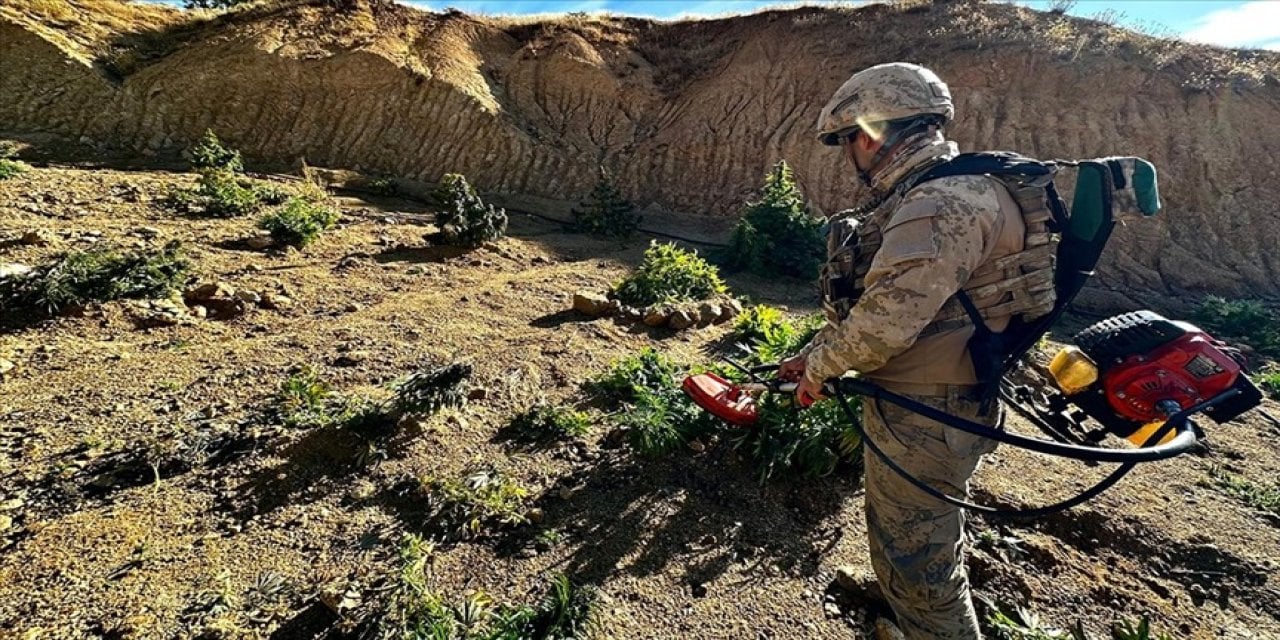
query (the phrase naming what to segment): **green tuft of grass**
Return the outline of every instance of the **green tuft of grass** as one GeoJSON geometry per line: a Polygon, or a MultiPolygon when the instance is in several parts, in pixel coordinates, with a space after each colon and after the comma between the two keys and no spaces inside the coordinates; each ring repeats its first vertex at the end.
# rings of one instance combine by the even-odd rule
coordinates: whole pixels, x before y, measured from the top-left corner
{"type": "Polygon", "coordinates": [[[13,143],[8,141],[0,142],[0,180],[6,180],[20,175],[28,170],[29,166],[17,159],[18,147],[13,143]]]}
{"type": "Polygon", "coordinates": [[[71,307],[119,299],[164,298],[174,293],[182,283],[190,269],[190,264],[184,254],[180,243],[174,241],[157,250],[125,252],[112,248],[103,248],[65,254],[21,277],[0,281],[0,311],[38,311],[57,313],[71,307]]]}
{"type": "Polygon", "coordinates": [[[642,307],[658,303],[704,300],[726,292],[727,288],[719,275],[718,269],[692,251],[682,249],[671,243],[658,243],[654,240],[644,254],[641,263],[633,273],[615,285],[614,292],[620,301],[628,305],[642,307]]]}
{"type": "Polygon", "coordinates": [[[1209,468],[1209,480],[1201,483],[1229,494],[1251,508],[1268,513],[1274,516],[1280,516],[1280,484],[1271,483],[1255,484],[1240,476],[1231,473],[1216,464],[1209,468]]]}
{"type": "Polygon", "coordinates": [[[269,232],[272,238],[281,243],[298,247],[304,247],[315,241],[323,231],[331,228],[337,223],[338,215],[336,211],[322,204],[313,203],[301,198],[291,198],[282,209],[273,212],[262,218],[258,224],[259,228],[269,232]]]}
{"type": "Polygon", "coordinates": [[[390,178],[377,178],[369,180],[365,183],[365,188],[370,192],[376,195],[388,197],[399,195],[399,188],[396,182],[390,178]]]}
{"type": "Polygon", "coordinates": [[[332,403],[334,396],[328,383],[320,379],[314,368],[307,367],[291,376],[281,384],[276,396],[276,406],[278,414],[286,425],[292,427],[319,427],[328,426],[335,423],[337,416],[332,403]]]}
{"type": "Polygon", "coordinates": [[[200,171],[200,177],[195,188],[171,188],[167,197],[167,202],[172,209],[185,215],[221,218],[231,218],[251,214],[261,209],[264,197],[272,194],[261,191],[246,179],[230,170],[222,169],[205,169],[200,171]]]}

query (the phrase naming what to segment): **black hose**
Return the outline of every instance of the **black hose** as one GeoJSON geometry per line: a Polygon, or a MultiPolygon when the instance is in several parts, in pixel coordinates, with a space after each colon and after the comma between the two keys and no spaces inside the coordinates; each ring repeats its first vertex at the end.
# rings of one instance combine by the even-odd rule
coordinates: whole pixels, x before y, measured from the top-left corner
{"type": "MultiPolygon", "coordinates": [[[[889,391],[867,381],[854,378],[842,378],[825,384],[831,390],[874,398],[881,398],[946,426],[1039,453],[1083,461],[1121,463],[1148,462],[1168,459],[1187,452],[1197,443],[1193,430],[1179,428],[1177,436],[1170,443],[1133,450],[1123,450],[1067,444],[1022,436],[995,429],[988,426],[948,414],[935,408],[889,391]]],[[[1213,406],[1239,393],[1233,389],[1177,413],[1167,419],[1165,425],[1185,423],[1190,415],[1213,406]]]]}
{"type": "MultiPolygon", "coordinates": [[[[1139,463],[1133,462],[1123,464],[1097,484],[1066,500],[1041,507],[1025,509],[1003,509],[977,504],[950,496],[936,489],[903,469],[881,450],[877,444],[869,437],[864,428],[857,428],[866,446],[893,471],[917,488],[946,504],[991,516],[1011,518],[1037,518],[1067,510],[1094,498],[1114,485],[1139,463]]],[[[861,424],[849,406],[846,397],[837,390],[835,397],[850,422],[855,425],[861,424]]],[[[1168,427],[1168,425],[1149,441],[1155,442],[1162,438],[1168,427]]]]}

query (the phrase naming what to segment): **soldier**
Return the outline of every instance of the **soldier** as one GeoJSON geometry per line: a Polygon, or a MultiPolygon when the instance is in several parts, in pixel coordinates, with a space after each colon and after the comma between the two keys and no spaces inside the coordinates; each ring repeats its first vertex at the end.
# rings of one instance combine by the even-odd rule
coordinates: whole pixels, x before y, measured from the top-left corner
{"type": "MultiPolygon", "coordinates": [[[[882,386],[953,415],[993,426],[1003,418],[998,404],[984,412],[973,392],[978,381],[966,346],[975,329],[956,297],[957,291],[982,289],[984,296],[973,300],[992,331],[1002,331],[1010,322],[1010,299],[1030,301],[1021,307],[1031,317],[1053,306],[1052,288],[1029,291],[1021,284],[1028,269],[1052,269],[1050,261],[1022,257],[1031,227],[1011,193],[997,179],[980,175],[957,175],[916,183],[923,173],[957,156],[957,145],[943,137],[942,128],[955,115],[950,90],[933,72],[917,65],[895,62],[864,69],[845,82],[822,110],[818,125],[820,142],[839,146],[872,198],[855,212],[842,212],[833,216],[823,276],[824,303],[829,322],[800,355],[783,363],[781,375],[800,382],[797,394],[803,404],[821,397],[821,382],[853,370],[882,386]]],[[[868,450],[865,454],[865,506],[872,566],[903,635],[910,640],[964,640],[981,638],[964,563],[962,512],[912,486],[868,450]]],[[[862,413],[865,432],[904,470],[950,496],[967,497],[969,479],[983,455],[994,450],[996,442],[952,429],[891,404],[867,400],[862,413]]]]}

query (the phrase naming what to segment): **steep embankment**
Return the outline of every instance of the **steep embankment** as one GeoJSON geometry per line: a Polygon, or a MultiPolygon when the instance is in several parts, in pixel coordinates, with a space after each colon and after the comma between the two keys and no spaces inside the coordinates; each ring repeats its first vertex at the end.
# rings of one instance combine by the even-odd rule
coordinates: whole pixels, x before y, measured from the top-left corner
{"type": "Polygon", "coordinates": [[[179,149],[208,126],[262,162],[309,162],[431,181],[448,171],[463,172],[488,192],[572,202],[587,191],[600,165],[610,167],[629,196],[654,211],[730,217],[779,157],[792,162],[818,211],[847,207],[855,196],[850,178],[833,153],[812,142],[811,129],[821,103],[852,71],[873,63],[904,58],[930,65],[952,84],[960,113],[952,133],[965,148],[1015,149],[1044,158],[1142,154],[1163,169],[1166,216],[1121,230],[1099,282],[1152,303],[1173,293],[1280,294],[1280,256],[1266,249],[1280,245],[1280,187],[1272,161],[1280,154],[1280,128],[1264,126],[1280,117],[1276,55],[1209,49],[1004,5],[943,2],[847,9],[806,8],[718,20],[660,23],[633,19],[568,17],[552,22],[515,22],[357,2],[339,10],[317,3],[262,5],[221,17],[113,4],[113,0],[74,0],[72,16],[50,17],[22,0],[0,10],[0,123],[16,131],[47,131],[150,153],[179,149]]]}

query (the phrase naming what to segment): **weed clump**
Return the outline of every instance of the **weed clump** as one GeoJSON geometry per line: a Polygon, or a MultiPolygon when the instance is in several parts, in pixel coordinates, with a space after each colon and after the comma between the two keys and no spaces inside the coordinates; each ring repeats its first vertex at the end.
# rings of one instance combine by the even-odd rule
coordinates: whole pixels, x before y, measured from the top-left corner
{"type": "Polygon", "coordinates": [[[264,194],[236,173],[222,169],[207,169],[201,171],[196,188],[192,189],[175,187],[170,190],[167,199],[170,206],[177,211],[188,215],[224,218],[237,217],[254,213],[260,209],[263,203],[264,194]]]}
{"type": "Polygon", "coordinates": [[[280,243],[303,248],[315,241],[322,232],[333,227],[338,222],[338,215],[336,211],[322,204],[316,204],[300,198],[290,198],[284,207],[265,216],[258,223],[258,227],[269,232],[272,238],[280,243]]]}
{"type": "Polygon", "coordinates": [[[730,336],[748,356],[748,360],[754,364],[774,363],[798,353],[819,331],[823,323],[822,315],[815,315],[802,319],[798,324],[789,321],[781,310],[767,305],[757,305],[743,311],[735,320],[730,336]]]}
{"type": "Polygon", "coordinates": [[[614,293],[621,302],[632,306],[643,307],[658,303],[695,301],[708,299],[726,292],[727,288],[719,275],[718,269],[697,255],[696,251],[686,251],[671,243],[660,244],[655,241],[645,252],[641,263],[633,274],[624,279],[615,286],[614,293]]]}
{"type": "Polygon", "coordinates": [[[538,441],[568,439],[584,436],[590,431],[590,419],[585,413],[566,407],[541,404],[517,415],[511,422],[509,427],[519,438],[529,441],[538,441]]]}
{"type": "Polygon", "coordinates": [[[26,172],[29,167],[24,163],[16,159],[17,153],[17,147],[10,142],[0,143],[0,180],[4,180],[12,178],[26,172]]]}
{"type": "Polygon", "coordinates": [[[1215,464],[1209,470],[1209,480],[1201,484],[1218,489],[1234,497],[1250,507],[1280,517],[1280,484],[1255,484],[1239,476],[1230,473],[1215,464]]]}
{"type": "Polygon", "coordinates": [[[1280,366],[1270,365],[1261,370],[1254,378],[1259,387],[1273,399],[1280,400],[1280,366]]]}
{"type": "Polygon", "coordinates": [[[553,577],[544,596],[535,605],[498,603],[481,590],[459,602],[450,603],[433,586],[434,545],[410,534],[401,546],[399,576],[385,612],[375,617],[381,638],[407,638],[415,640],[575,640],[589,637],[595,626],[595,608],[598,595],[594,588],[576,586],[562,574],[553,577]]]}
{"type": "Polygon", "coordinates": [[[396,386],[395,394],[388,407],[389,415],[396,416],[415,414],[432,414],[443,408],[459,406],[465,402],[467,389],[465,383],[472,373],[471,365],[455,363],[443,366],[424,368],[412,374],[396,386]]]}
{"type": "Polygon", "coordinates": [[[639,227],[643,217],[635,210],[634,205],[624,197],[606,172],[602,169],[596,184],[586,200],[581,203],[581,209],[571,209],[573,220],[572,228],[577,231],[610,237],[624,238],[632,235],[639,227]]]}
{"type": "Polygon", "coordinates": [[[1262,303],[1255,300],[1229,300],[1216,296],[1208,296],[1201,301],[1194,314],[1195,320],[1203,324],[1220,338],[1233,338],[1243,340],[1260,353],[1272,357],[1280,357],[1280,318],[1262,303]]]}
{"type": "Polygon", "coordinates": [[[242,157],[239,151],[224,146],[216,135],[211,129],[207,129],[197,144],[187,151],[193,168],[198,171],[224,171],[232,173],[243,173],[244,169],[242,157]]]}
{"type": "MultiPolygon", "coordinates": [[[[861,455],[861,440],[858,426],[850,423],[835,400],[824,400],[803,411],[793,406],[791,398],[765,394],[758,403],[758,421],[749,428],[736,427],[727,429],[715,418],[696,405],[680,388],[681,370],[667,358],[649,348],[638,354],[620,361],[592,384],[593,393],[605,400],[626,405],[626,410],[615,416],[615,423],[625,430],[632,448],[643,455],[655,456],[668,454],[703,436],[724,432],[733,445],[756,463],[761,483],[785,475],[817,477],[830,474],[842,460],[857,463],[861,455]]],[[[716,372],[733,379],[738,373],[722,369],[716,372]]]]}
{"type": "Polygon", "coordinates": [[[490,527],[518,525],[526,522],[528,489],[519,483],[490,468],[470,470],[460,478],[426,478],[421,481],[421,490],[426,499],[430,522],[448,535],[456,535],[466,539],[476,537],[490,527]]]}
{"type": "Polygon", "coordinates": [[[377,178],[368,181],[365,186],[370,192],[376,195],[387,197],[395,196],[399,194],[399,188],[396,182],[389,178],[377,178]]]}
{"type": "Polygon", "coordinates": [[[335,397],[329,384],[320,378],[315,370],[308,367],[293,375],[281,384],[276,396],[276,411],[286,426],[303,428],[328,426],[340,420],[341,412],[335,409],[334,403],[335,397]]]}
{"type": "Polygon", "coordinates": [[[484,203],[463,175],[457,174],[447,174],[442,180],[441,185],[433,192],[433,196],[441,206],[436,221],[440,229],[440,236],[446,244],[474,248],[505,235],[508,220],[504,210],[484,203]]]}
{"type": "Polygon", "coordinates": [[[132,298],[162,298],[170,296],[180,287],[191,267],[179,242],[174,241],[159,250],[124,252],[112,247],[65,254],[21,277],[0,280],[0,311],[36,310],[53,313],[90,303],[132,298]]]}
{"type": "Polygon", "coordinates": [[[768,275],[779,273],[796,277],[813,277],[826,254],[820,231],[821,223],[810,215],[795,181],[793,172],[785,161],[779,161],[766,177],[757,201],[749,203],[731,237],[730,245],[725,254],[725,267],[737,271],[748,271],[768,275]]]}

